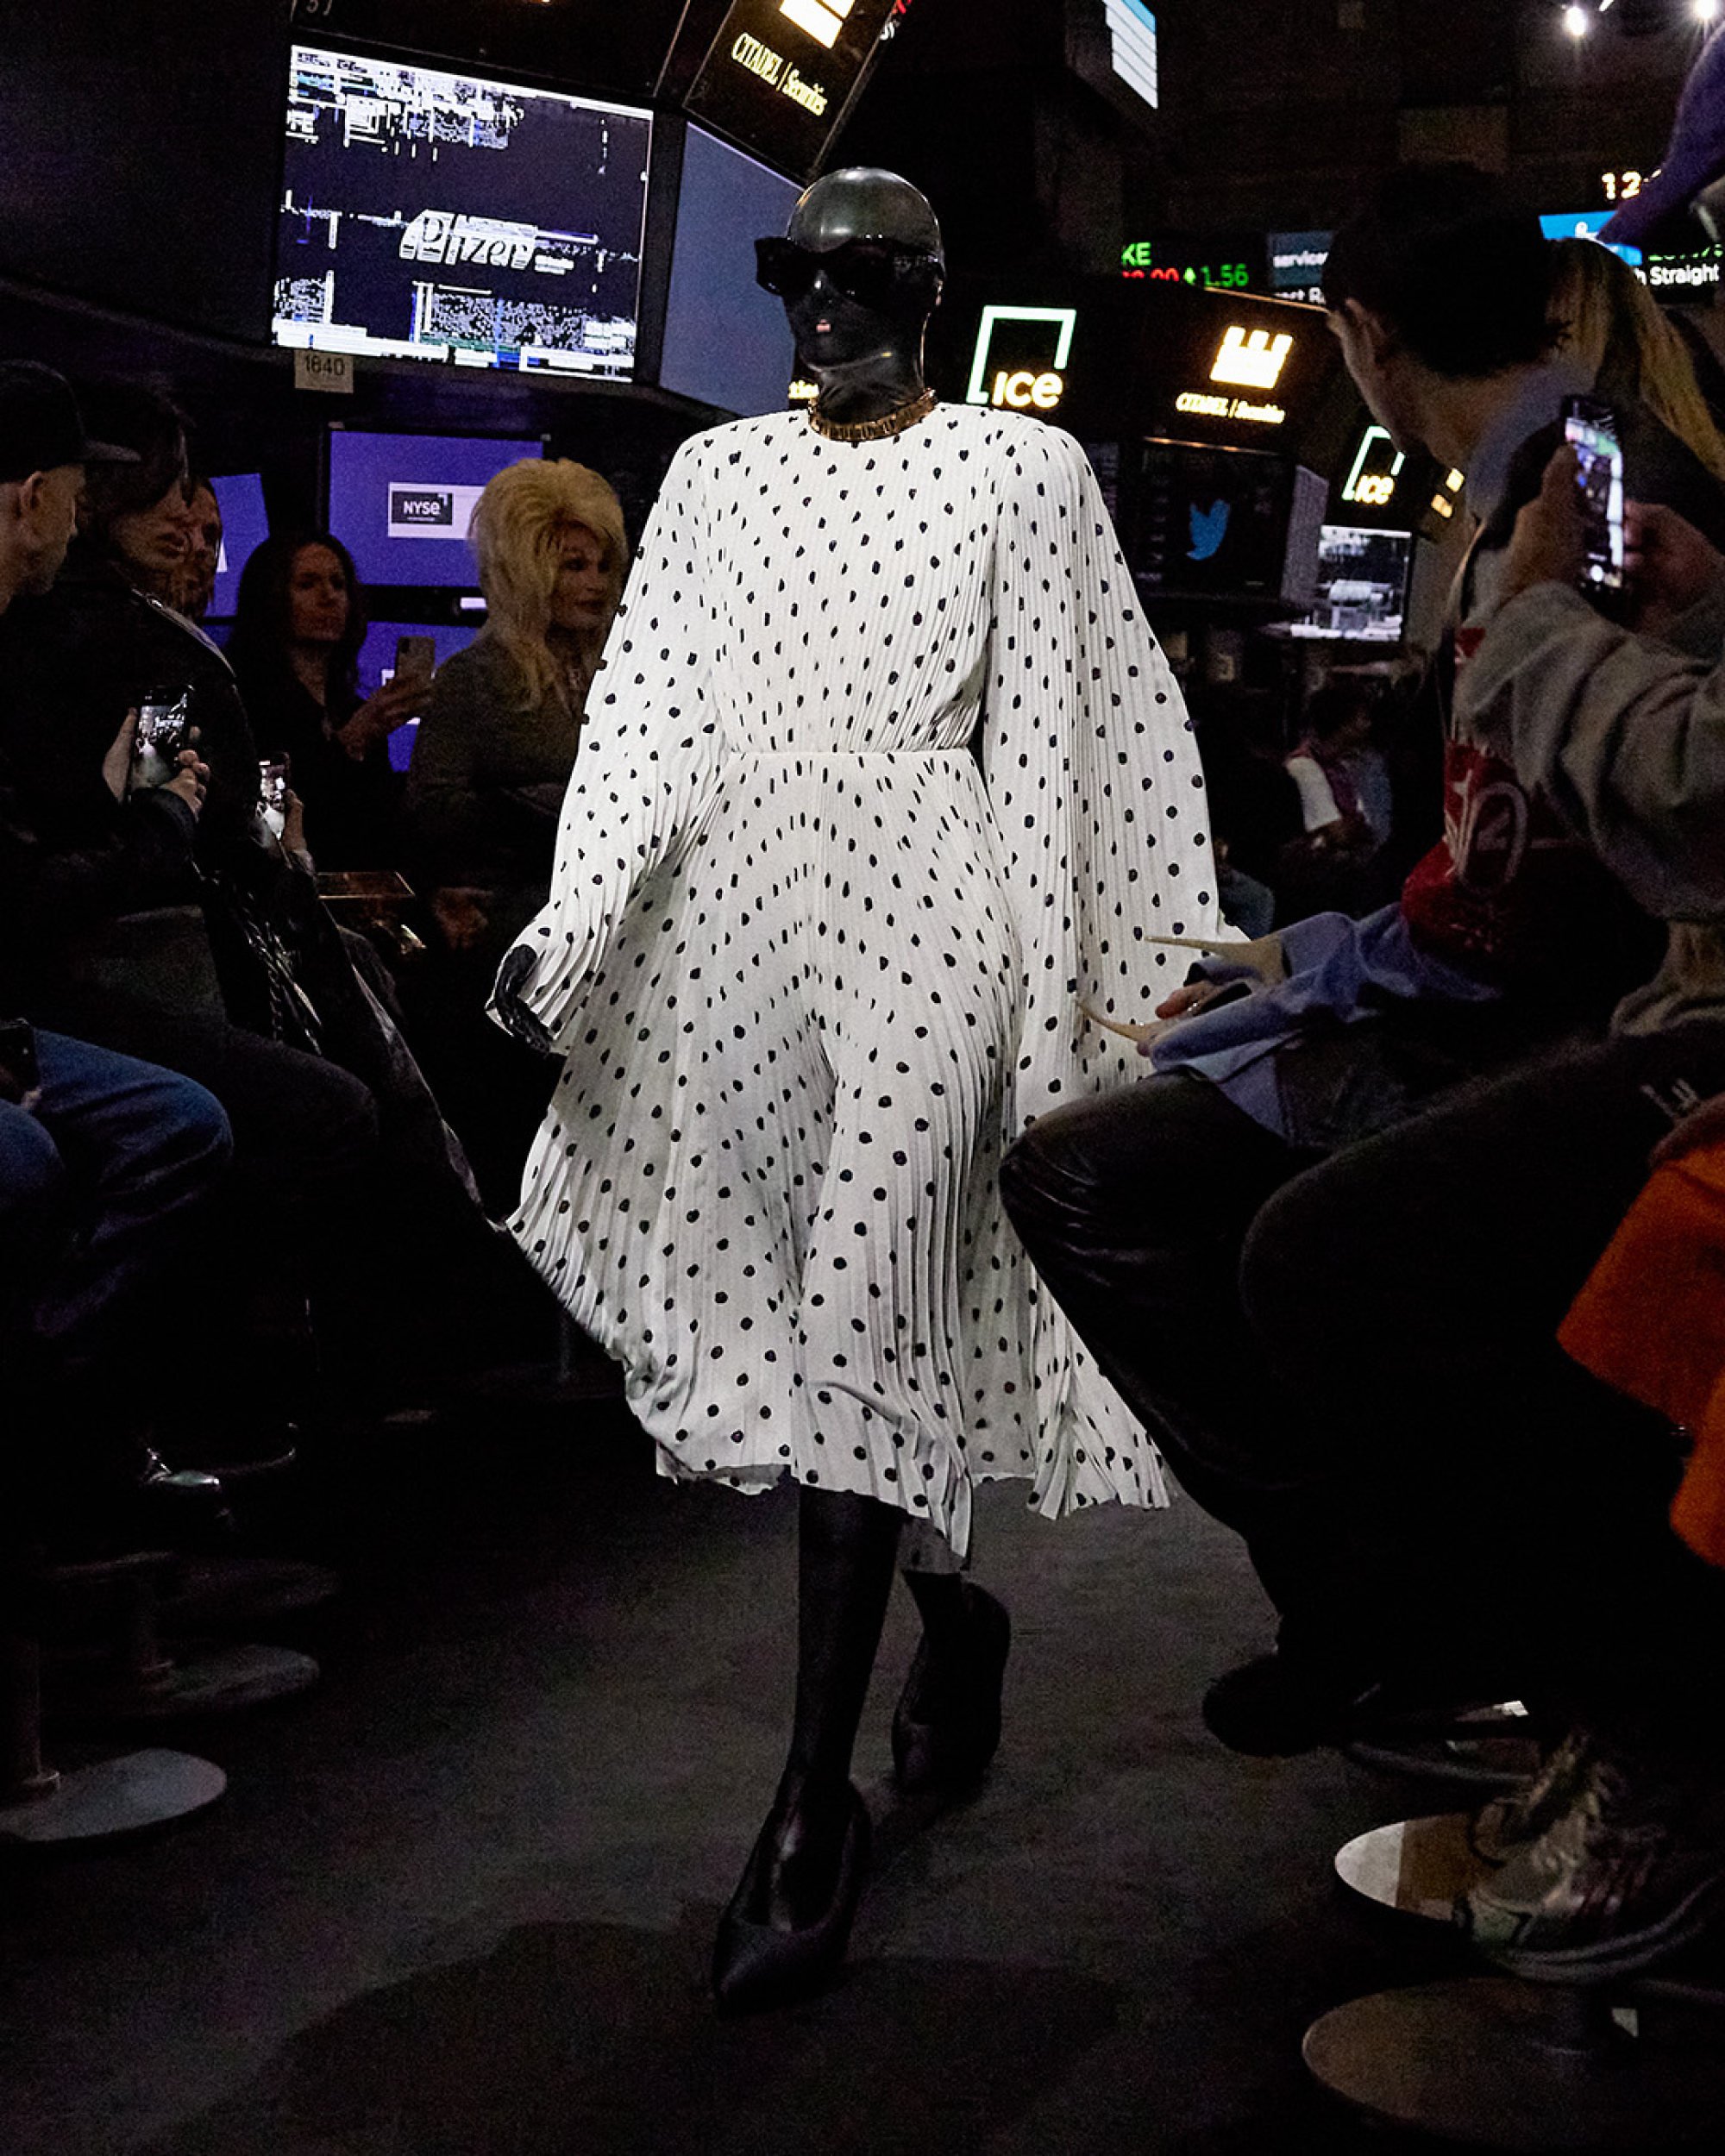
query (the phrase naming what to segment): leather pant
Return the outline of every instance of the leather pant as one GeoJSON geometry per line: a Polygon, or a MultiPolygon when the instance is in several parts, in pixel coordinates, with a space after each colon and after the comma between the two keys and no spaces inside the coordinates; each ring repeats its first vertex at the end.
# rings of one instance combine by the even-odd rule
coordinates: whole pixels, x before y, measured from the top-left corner
{"type": "Polygon", "coordinates": [[[1320,1159],[1293,1150],[1198,1080],[1160,1075],[1040,1118],[1002,1165],[1006,1205],[1041,1275],[1121,1393],[1151,1429],[1191,1497],[1244,1535],[1284,1633],[1346,1658],[1448,1660],[1507,1645],[1547,1666],[1664,1664],[1673,1624],[1714,1626],[1725,1659],[1725,1578],[1687,1562],[1665,1519],[1681,1457],[1665,1425],[1571,1365],[1555,1345],[1554,1329],[1646,1178],[1648,1152],[1688,1103],[1725,1090],[1725,1023],[1696,1021],[1659,1034],[1564,1050],[1453,1089],[1399,1125],[1320,1159]]]}

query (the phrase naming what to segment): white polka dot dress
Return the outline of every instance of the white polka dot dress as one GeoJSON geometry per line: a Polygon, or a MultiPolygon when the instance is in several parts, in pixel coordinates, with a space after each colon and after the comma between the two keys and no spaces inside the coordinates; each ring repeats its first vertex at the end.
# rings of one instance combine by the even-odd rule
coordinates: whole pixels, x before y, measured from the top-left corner
{"type": "Polygon", "coordinates": [[[796,413],[736,423],[686,443],[668,473],[595,688],[562,818],[552,899],[519,942],[535,959],[521,995],[568,1058],[511,1229],[578,1321],[624,1364],[628,1398],[667,1471],[759,1491],[783,1476],[891,1502],[966,1549],[974,1482],[1019,1476],[1050,1515],[1106,1499],[1164,1502],[1156,1452],[1038,1286],[995,1194],[1003,1145],[1042,1109],[1142,1072],[1128,1047],[1082,1019],[1078,1005],[1140,1018],[1184,972],[1145,937],[1217,934],[1213,866],[1199,764],[1177,689],[1146,628],[1088,462],[1070,436],[1019,417],[949,406],[889,441],[833,443],[796,413]]]}

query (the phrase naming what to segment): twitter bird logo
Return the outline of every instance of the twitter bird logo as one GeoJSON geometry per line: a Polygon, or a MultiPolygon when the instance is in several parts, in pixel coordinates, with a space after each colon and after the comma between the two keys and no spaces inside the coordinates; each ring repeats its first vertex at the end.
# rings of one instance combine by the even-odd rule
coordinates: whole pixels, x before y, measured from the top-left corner
{"type": "Polygon", "coordinates": [[[1190,507],[1189,525],[1192,542],[1188,558],[1196,563],[1214,558],[1221,547],[1226,536],[1232,505],[1225,499],[1214,502],[1206,511],[1195,502],[1190,507]]]}

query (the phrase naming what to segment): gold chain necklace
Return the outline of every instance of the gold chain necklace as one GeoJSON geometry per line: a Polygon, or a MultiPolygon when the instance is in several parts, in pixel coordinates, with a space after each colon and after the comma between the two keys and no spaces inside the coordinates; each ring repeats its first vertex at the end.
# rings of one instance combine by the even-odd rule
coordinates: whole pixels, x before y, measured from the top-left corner
{"type": "Polygon", "coordinates": [[[855,443],[889,438],[901,433],[929,415],[938,402],[933,391],[925,387],[916,398],[880,418],[865,422],[841,423],[825,417],[817,401],[807,409],[811,428],[825,438],[842,442],[855,443]]]}

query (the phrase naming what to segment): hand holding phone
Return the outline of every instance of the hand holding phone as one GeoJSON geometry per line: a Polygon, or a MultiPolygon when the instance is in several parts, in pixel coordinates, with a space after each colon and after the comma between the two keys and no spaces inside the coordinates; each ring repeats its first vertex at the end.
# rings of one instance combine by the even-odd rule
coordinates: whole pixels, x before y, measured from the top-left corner
{"type": "Polygon", "coordinates": [[[1621,594],[1625,586],[1624,467],[1617,418],[1610,405],[1593,398],[1572,397],[1565,401],[1565,438],[1574,453],[1583,512],[1584,556],[1580,588],[1591,596],[1621,594]]]}
{"type": "Polygon", "coordinates": [[[179,775],[181,754],[192,746],[193,730],[191,719],[191,688],[153,687],[141,703],[132,747],[127,790],[133,793],[166,787],[179,775]]]}
{"type": "Polygon", "coordinates": [[[434,638],[427,635],[405,634],[398,636],[392,683],[394,687],[422,689],[429,686],[436,669],[436,649],[434,638]]]}

